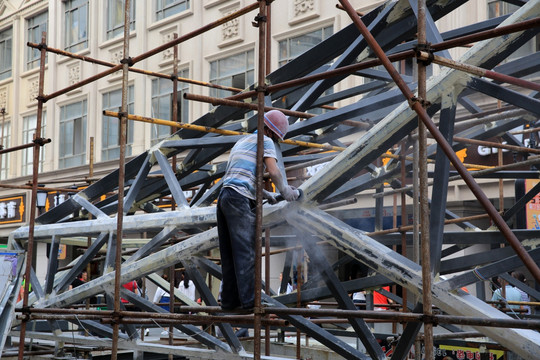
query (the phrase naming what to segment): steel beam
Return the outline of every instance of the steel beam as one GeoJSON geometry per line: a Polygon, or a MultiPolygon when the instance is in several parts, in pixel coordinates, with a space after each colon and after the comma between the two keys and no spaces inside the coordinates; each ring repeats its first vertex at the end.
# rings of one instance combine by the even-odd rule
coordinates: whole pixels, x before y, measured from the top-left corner
{"type": "MultiPolygon", "coordinates": [[[[290,211],[287,218],[288,222],[304,231],[324,237],[331,245],[346,253],[397,283],[416,295],[420,294],[422,289],[421,276],[421,269],[419,265],[381,245],[361,232],[341,222],[321,211],[304,207],[295,206],[294,211],[290,211]]],[[[486,303],[463,291],[449,292],[435,283],[432,287],[433,303],[447,313],[478,317],[488,319],[501,319],[510,318],[486,303]]],[[[536,331],[519,329],[481,328],[475,327],[484,334],[497,341],[526,359],[533,360],[540,351],[540,335],[536,331]]]]}

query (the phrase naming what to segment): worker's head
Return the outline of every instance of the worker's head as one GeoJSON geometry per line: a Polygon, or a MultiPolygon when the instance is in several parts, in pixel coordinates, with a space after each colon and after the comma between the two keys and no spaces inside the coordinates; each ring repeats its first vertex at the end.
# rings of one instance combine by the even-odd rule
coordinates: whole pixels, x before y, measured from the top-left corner
{"type": "Polygon", "coordinates": [[[288,130],[289,124],[287,118],[281,111],[277,110],[272,110],[264,114],[264,121],[266,128],[267,128],[280,139],[281,139],[282,141],[288,130]]]}

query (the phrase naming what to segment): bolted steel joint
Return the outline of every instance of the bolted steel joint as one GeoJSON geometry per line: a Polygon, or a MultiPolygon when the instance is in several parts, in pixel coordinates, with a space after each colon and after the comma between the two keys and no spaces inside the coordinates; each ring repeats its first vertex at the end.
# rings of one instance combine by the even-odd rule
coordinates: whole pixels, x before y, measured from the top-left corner
{"type": "Polygon", "coordinates": [[[267,16],[264,16],[259,14],[257,15],[256,15],[252,24],[255,27],[259,27],[260,25],[260,23],[268,21],[267,20],[267,16]]]}
{"type": "Polygon", "coordinates": [[[51,140],[50,138],[46,138],[38,137],[33,140],[34,143],[40,146],[44,146],[46,144],[51,142],[51,140]]]}
{"type": "Polygon", "coordinates": [[[417,62],[423,64],[424,66],[428,66],[433,62],[434,58],[434,53],[433,55],[434,50],[431,46],[431,43],[426,43],[422,44],[417,44],[414,48],[415,54],[417,58],[417,62]],[[429,58],[425,59],[424,58],[420,59],[420,57],[422,53],[427,53],[429,58]]]}
{"type": "Polygon", "coordinates": [[[255,88],[256,92],[262,92],[266,95],[269,95],[268,88],[268,86],[266,85],[260,85],[255,88]]]}
{"type": "Polygon", "coordinates": [[[37,101],[42,101],[40,102],[46,103],[48,99],[46,98],[44,98],[46,97],[42,95],[38,95],[36,98],[37,101]]]}
{"type": "Polygon", "coordinates": [[[132,58],[130,57],[126,57],[128,58],[124,58],[120,60],[120,63],[123,64],[128,64],[128,66],[132,67],[134,63],[132,58]]]}

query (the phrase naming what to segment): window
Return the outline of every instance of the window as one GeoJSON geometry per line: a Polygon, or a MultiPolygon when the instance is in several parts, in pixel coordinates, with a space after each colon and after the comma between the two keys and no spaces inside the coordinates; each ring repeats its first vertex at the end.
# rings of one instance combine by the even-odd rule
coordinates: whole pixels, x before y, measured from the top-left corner
{"type": "MultiPolygon", "coordinates": [[[[32,115],[23,117],[23,143],[25,144],[29,143],[33,141],[36,130],[37,122],[37,113],[32,115]]],[[[22,176],[33,174],[33,148],[28,148],[23,149],[23,153],[22,176]]],[[[39,172],[43,172],[44,153],[47,145],[40,148],[39,172]]],[[[44,137],[45,132],[46,116],[46,112],[42,112],[42,118],[41,137],[44,137]]]]}
{"type": "MultiPolygon", "coordinates": [[[[3,125],[3,129],[0,124],[0,136],[1,144],[4,149],[11,147],[11,138],[10,134],[11,130],[11,123],[6,121],[3,125]]],[[[1,161],[0,168],[0,179],[5,180],[8,176],[8,170],[10,167],[10,160],[9,153],[1,154],[0,161],[1,161]]]]}
{"type": "Polygon", "coordinates": [[[65,50],[72,52],[76,52],[88,48],[88,0],[69,0],[65,2],[65,50]]]}
{"type": "MultiPolygon", "coordinates": [[[[329,26],[324,28],[305,34],[299,36],[288,38],[279,42],[279,59],[278,57],[279,66],[282,66],[328,38],[333,34],[333,26],[329,26]]],[[[320,114],[326,111],[320,108],[316,108],[306,111],[309,113],[320,114]]],[[[325,91],[323,95],[329,95],[333,93],[333,88],[330,88],[325,91]]]]}
{"type": "MultiPolygon", "coordinates": [[[[216,84],[243,89],[254,83],[254,50],[250,50],[245,52],[212,62],[210,64],[210,82],[216,84]]],[[[223,98],[231,95],[231,91],[210,88],[210,96],[223,98]]],[[[247,118],[252,115],[254,111],[250,111],[246,115],[247,118]]]]}
{"type": "Polygon", "coordinates": [[[190,5],[188,0],[155,0],[156,8],[156,20],[160,20],[181,12],[188,9],[190,5]]]}
{"type": "MultiPolygon", "coordinates": [[[[29,42],[40,44],[41,43],[42,33],[47,31],[48,14],[49,13],[45,12],[30,18],[27,21],[27,38],[29,42]]],[[[34,48],[28,47],[27,48],[26,70],[30,70],[39,66],[40,58],[40,50],[34,48]]]]}
{"type": "Polygon", "coordinates": [[[11,77],[12,71],[12,28],[0,32],[0,80],[6,79],[11,77]]]}
{"type": "MultiPolygon", "coordinates": [[[[125,0],[107,0],[107,7],[106,16],[107,20],[106,37],[107,40],[114,38],[118,36],[123,35],[124,29],[124,14],[125,0]]],[[[135,0],[130,2],[130,29],[132,32],[135,28],[135,0]]]]}
{"type": "Polygon", "coordinates": [[[66,168],[85,164],[86,136],[87,108],[87,100],[78,102],[60,107],[60,133],[59,168],[66,168]]]}
{"type": "MultiPolygon", "coordinates": [[[[172,120],[172,99],[173,83],[170,79],[159,78],[152,80],[152,117],[167,120],[172,120]]],[[[184,82],[178,82],[178,90],[179,92],[177,97],[178,101],[177,120],[185,123],[189,122],[189,102],[183,98],[183,93],[188,90],[188,84],[184,82]]],[[[163,125],[151,124],[151,140],[152,146],[171,134],[171,127],[163,125]]],[[[180,77],[189,78],[189,70],[186,69],[179,72],[178,76],[180,77]]]]}
{"type": "Polygon", "coordinates": [[[324,28],[305,34],[283,40],[279,42],[279,65],[280,67],[316,45],[330,37],[333,33],[333,26],[329,26],[324,28]]]}
{"type": "MultiPolygon", "coordinates": [[[[102,115],[102,161],[118,159],[120,155],[120,122],[118,118],[102,115]]],[[[108,110],[121,112],[122,90],[119,89],[103,94],[103,110],[108,110]]],[[[133,139],[133,129],[132,120],[127,120],[127,133],[125,155],[129,156],[131,155],[133,139]]],[[[133,114],[134,112],[134,87],[129,85],[128,92],[128,113],[133,114]]]]}
{"type": "MultiPolygon", "coordinates": [[[[493,18],[513,13],[520,7],[503,1],[488,1],[488,17],[493,18]]],[[[518,49],[513,53],[503,62],[507,62],[533,53],[540,50],[540,41],[538,36],[534,37],[518,49]]]]}

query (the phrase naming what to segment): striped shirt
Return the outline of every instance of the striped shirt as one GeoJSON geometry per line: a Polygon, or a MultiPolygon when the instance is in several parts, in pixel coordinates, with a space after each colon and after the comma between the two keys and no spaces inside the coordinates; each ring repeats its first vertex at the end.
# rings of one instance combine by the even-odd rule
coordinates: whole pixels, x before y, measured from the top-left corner
{"type": "MultiPolygon", "coordinates": [[[[224,178],[223,187],[230,187],[242,195],[250,199],[255,200],[256,196],[255,186],[256,182],[256,163],[257,141],[257,134],[255,133],[244,137],[235,144],[231,151],[226,171],[224,178]]],[[[268,137],[264,135],[264,158],[269,157],[277,159],[276,150],[273,141],[268,137]]]]}

